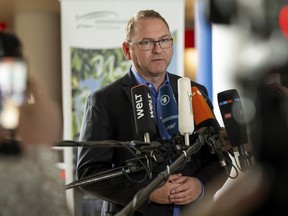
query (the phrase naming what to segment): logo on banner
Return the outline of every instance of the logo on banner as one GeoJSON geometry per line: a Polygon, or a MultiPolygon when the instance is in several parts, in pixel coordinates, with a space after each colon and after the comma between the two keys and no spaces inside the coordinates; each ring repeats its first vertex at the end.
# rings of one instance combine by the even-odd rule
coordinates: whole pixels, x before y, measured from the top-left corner
{"type": "Polygon", "coordinates": [[[76,20],[77,22],[76,27],[79,28],[103,28],[107,29],[111,28],[115,28],[119,26],[119,24],[126,24],[127,22],[127,20],[123,20],[119,19],[119,15],[115,12],[111,11],[93,11],[95,12],[91,12],[79,15],[76,15],[76,20]]]}

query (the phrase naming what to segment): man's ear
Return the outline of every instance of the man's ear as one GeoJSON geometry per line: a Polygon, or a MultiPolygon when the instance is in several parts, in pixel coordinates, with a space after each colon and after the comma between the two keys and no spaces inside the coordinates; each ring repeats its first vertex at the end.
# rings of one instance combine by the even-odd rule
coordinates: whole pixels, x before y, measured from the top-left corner
{"type": "Polygon", "coordinates": [[[122,45],[122,49],[123,53],[127,60],[131,60],[131,57],[129,48],[129,44],[127,42],[123,42],[122,45]]]}

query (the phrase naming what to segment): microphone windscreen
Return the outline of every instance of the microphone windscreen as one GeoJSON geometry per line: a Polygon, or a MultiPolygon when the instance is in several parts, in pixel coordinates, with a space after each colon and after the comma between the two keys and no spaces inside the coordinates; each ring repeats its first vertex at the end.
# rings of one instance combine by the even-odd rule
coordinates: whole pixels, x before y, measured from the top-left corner
{"type": "Polygon", "coordinates": [[[208,96],[205,92],[200,89],[199,90],[200,92],[204,98],[206,102],[212,111],[213,108],[213,105],[208,96]]]}
{"type": "Polygon", "coordinates": [[[231,89],[218,93],[217,98],[218,96],[218,101],[219,107],[221,114],[227,133],[229,139],[232,146],[237,146],[242,145],[248,143],[248,139],[244,114],[241,102],[240,97],[236,89],[231,89]]]}
{"type": "Polygon", "coordinates": [[[203,96],[202,92],[195,86],[193,86],[192,89],[192,97],[193,111],[195,124],[197,129],[200,129],[201,127],[212,126],[214,129],[216,133],[218,133],[220,128],[219,124],[214,115],[207,102],[203,96]]]}
{"type": "Polygon", "coordinates": [[[179,109],[178,119],[179,131],[181,135],[188,134],[192,134],[194,130],[194,122],[192,104],[192,103],[191,82],[189,78],[185,77],[183,77],[178,79],[178,111],[179,109]]]}
{"type": "Polygon", "coordinates": [[[192,97],[193,111],[195,124],[198,125],[208,119],[214,118],[214,116],[212,112],[202,94],[198,88],[194,86],[192,88],[192,97]]]}
{"type": "Polygon", "coordinates": [[[162,119],[162,121],[169,135],[172,136],[176,135],[178,132],[178,109],[175,97],[174,96],[173,91],[171,85],[167,84],[164,84],[166,85],[162,85],[159,89],[160,107],[160,115],[162,119]]]}
{"type": "Polygon", "coordinates": [[[142,136],[146,133],[148,133],[151,135],[156,133],[156,128],[154,115],[152,98],[152,94],[151,89],[147,86],[143,84],[139,85],[138,85],[131,88],[132,102],[134,117],[135,121],[136,131],[138,135],[142,136]]]}

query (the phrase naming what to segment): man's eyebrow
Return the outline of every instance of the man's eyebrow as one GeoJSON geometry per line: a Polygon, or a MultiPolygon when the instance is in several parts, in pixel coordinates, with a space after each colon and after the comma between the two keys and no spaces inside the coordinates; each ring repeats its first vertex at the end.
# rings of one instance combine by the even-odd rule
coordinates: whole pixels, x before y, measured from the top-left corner
{"type": "MultiPolygon", "coordinates": [[[[167,34],[162,36],[158,39],[168,38],[167,37],[171,38],[171,35],[167,34]]],[[[156,40],[152,38],[143,38],[140,40],[138,41],[149,40],[154,40],[152,41],[156,40]]]]}

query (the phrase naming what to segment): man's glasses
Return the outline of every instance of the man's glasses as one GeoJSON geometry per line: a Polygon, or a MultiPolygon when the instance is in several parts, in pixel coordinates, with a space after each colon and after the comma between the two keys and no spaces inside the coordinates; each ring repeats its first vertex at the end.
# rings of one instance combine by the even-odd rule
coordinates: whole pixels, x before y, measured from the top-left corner
{"type": "Polygon", "coordinates": [[[154,49],[154,48],[157,42],[161,48],[164,49],[170,48],[173,44],[173,38],[164,38],[157,41],[153,40],[144,40],[139,42],[135,42],[129,41],[129,43],[135,44],[139,46],[142,50],[147,51],[154,49]]]}

